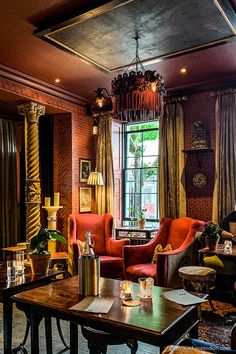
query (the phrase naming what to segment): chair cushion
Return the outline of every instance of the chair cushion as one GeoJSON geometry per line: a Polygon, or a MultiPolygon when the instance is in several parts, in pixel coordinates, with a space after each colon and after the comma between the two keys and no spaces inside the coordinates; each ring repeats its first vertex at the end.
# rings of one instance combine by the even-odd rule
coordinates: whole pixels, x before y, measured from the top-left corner
{"type": "Polygon", "coordinates": [[[156,269],[157,265],[155,264],[150,263],[147,263],[143,264],[138,264],[130,266],[127,268],[126,269],[126,275],[127,279],[137,282],[137,279],[140,277],[149,277],[156,278],[156,269]]]}
{"type": "Polygon", "coordinates": [[[123,259],[119,257],[107,256],[100,256],[100,272],[102,277],[114,278],[123,276],[123,259]]]}
{"type": "Polygon", "coordinates": [[[167,244],[163,250],[163,248],[161,244],[158,244],[155,249],[154,252],[152,260],[151,264],[152,263],[157,263],[158,257],[158,253],[163,252],[173,251],[172,250],[172,248],[170,244],[167,244]]]}

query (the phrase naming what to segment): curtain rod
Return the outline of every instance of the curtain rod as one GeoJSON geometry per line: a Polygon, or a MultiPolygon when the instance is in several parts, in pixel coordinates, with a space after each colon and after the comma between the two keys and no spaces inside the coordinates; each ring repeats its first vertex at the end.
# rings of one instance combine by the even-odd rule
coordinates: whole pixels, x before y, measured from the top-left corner
{"type": "Polygon", "coordinates": [[[164,97],[164,102],[169,103],[174,103],[186,101],[188,100],[188,98],[185,94],[184,96],[170,96],[164,97]]]}
{"type": "Polygon", "coordinates": [[[236,93],[236,89],[234,88],[230,88],[228,89],[224,89],[211,92],[211,96],[228,95],[226,94],[236,93]]]}

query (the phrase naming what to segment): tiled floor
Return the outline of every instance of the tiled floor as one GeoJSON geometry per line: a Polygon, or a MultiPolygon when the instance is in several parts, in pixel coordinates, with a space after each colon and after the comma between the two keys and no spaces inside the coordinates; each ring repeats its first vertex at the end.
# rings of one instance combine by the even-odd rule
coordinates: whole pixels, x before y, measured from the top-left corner
{"type": "MultiPolygon", "coordinates": [[[[13,347],[18,346],[22,340],[25,332],[25,328],[26,322],[24,314],[20,311],[14,307],[13,332],[13,347]]],[[[62,350],[65,348],[62,343],[60,339],[54,319],[53,320],[53,354],[65,353],[69,353],[69,350],[62,350]]],[[[159,348],[139,342],[139,348],[137,354],[159,354],[159,348]]],[[[118,346],[112,346],[108,347],[107,354],[130,354],[130,349],[125,345],[120,345],[118,346]]],[[[40,354],[46,354],[45,341],[44,322],[42,321],[40,328],[40,354]]],[[[88,353],[87,345],[86,341],[79,332],[79,348],[78,354],[83,354],[88,353]]],[[[69,342],[69,327],[67,322],[61,321],[62,330],[66,341],[69,342]]],[[[3,354],[3,340],[2,342],[3,335],[2,324],[2,320],[0,322],[1,337],[0,335],[0,354],[3,354]]],[[[31,353],[30,348],[30,339],[29,337],[26,346],[28,353],[31,353]]],[[[0,304],[0,319],[2,319],[2,308],[2,304],[0,304]]]]}

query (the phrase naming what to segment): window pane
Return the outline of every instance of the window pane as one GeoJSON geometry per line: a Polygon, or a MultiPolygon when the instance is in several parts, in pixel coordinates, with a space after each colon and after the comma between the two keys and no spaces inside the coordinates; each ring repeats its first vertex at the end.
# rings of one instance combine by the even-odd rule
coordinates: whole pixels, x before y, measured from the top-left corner
{"type": "Polygon", "coordinates": [[[130,170],[125,170],[125,182],[128,181],[133,181],[137,182],[138,179],[140,182],[140,170],[138,169],[128,169],[130,170]]]}
{"type": "Polygon", "coordinates": [[[142,166],[142,157],[134,157],[130,158],[130,157],[126,159],[127,163],[127,166],[125,167],[130,168],[137,168],[142,166]]]}
{"type": "Polygon", "coordinates": [[[142,147],[142,133],[135,133],[137,132],[133,133],[127,134],[126,151],[126,156],[129,157],[141,157],[143,148],[142,147]]]}
{"type": "Polygon", "coordinates": [[[134,124],[136,123],[132,124],[126,125],[126,131],[142,130],[153,129],[158,129],[159,127],[159,121],[153,121],[155,122],[146,123],[134,124]]]}
{"type": "Polygon", "coordinates": [[[143,157],[143,167],[157,167],[158,165],[158,157],[156,156],[146,156],[148,157],[143,157]]]}
{"type": "Polygon", "coordinates": [[[149,193],[147,194],[143,194],[142,197],[142,204],[145,209],[147,209],[145,215],[147,219],[156,219],[157,213],[157,194],[153,194],[149,193]]]}
{"type": "Polygon", "coordinates": [[[158,146],[157,131],[152,131],[148,132],[144,132],[143,135],[143,141],[144,139],[143,146],[143,154],[144,156],[151,155],[158,155],[158,146]]]}

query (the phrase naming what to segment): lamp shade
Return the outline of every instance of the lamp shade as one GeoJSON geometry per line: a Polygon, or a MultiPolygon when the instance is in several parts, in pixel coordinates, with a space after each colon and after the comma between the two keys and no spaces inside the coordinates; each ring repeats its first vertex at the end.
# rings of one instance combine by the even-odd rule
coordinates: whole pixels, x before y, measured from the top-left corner
{"type": "Polygon", "coordinates": [[[100,186],[104,185],[104,183],[102,175],[100,172],[98,172],[94,171],[96,172],[91,172],[88,178],[87,183],[87,184],[92,185],[100,185],[100,186]]]}

